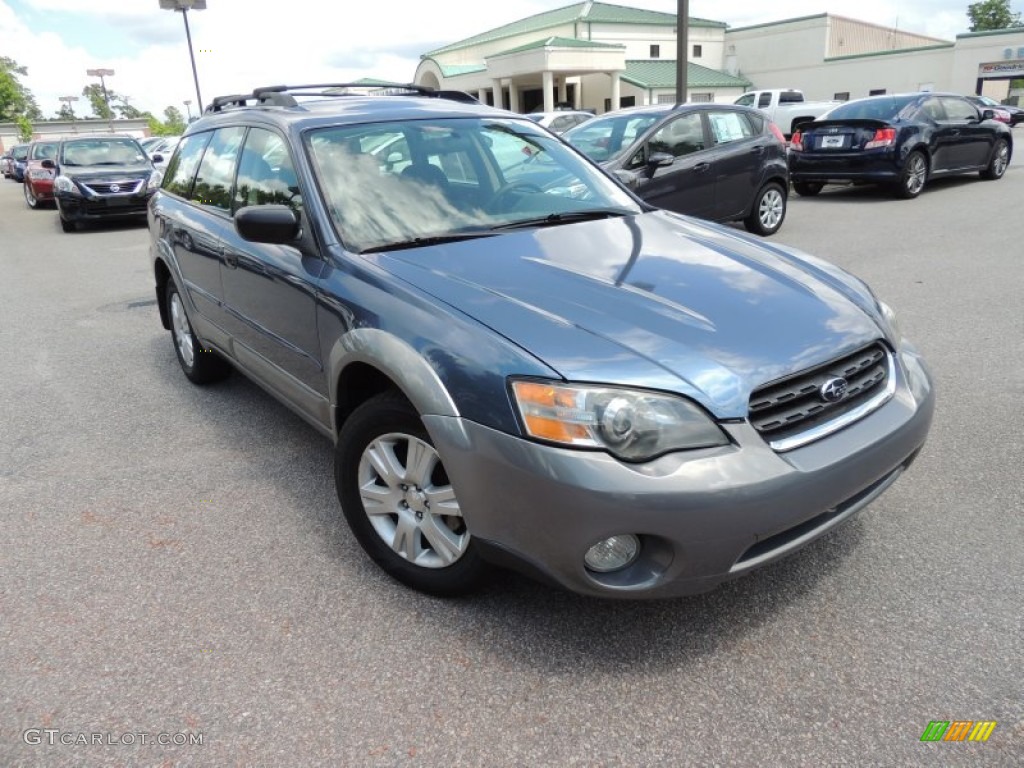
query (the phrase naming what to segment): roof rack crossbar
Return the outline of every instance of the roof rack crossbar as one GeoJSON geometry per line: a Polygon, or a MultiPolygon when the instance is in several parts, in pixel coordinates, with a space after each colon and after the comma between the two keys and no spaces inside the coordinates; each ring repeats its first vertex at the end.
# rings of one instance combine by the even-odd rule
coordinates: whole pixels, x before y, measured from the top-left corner
{"type": "Polygon", "coordinates": [[[420,96],[446,99],[468,103],[479,103],[477,98],[466,92],[453,90],[440,90],[424,85],[381,82],[377,83],[353,82],[293,85],[274,85],[255,88],[251,94],[236,94],[214,97],[205,112],[219,112],[228,107],[246,107],[252,100],[260,105],[294,107],[299,105],[294,96],[306,96],[335,97],[344,95],[336,92],[340,89],[355,88],[384,91],[392,95],[420,96]]]}

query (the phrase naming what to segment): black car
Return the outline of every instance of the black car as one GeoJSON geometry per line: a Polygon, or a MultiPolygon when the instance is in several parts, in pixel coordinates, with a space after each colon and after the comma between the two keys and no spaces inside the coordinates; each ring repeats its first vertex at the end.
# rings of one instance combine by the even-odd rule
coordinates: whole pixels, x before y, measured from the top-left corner
{"type": "Polygon", "coordinates": [[[152,166],[161,156],[150,158],[133,137],[108,135],[82,136],[62,140],[55,160],[43,160],[42,167],[55,171],[54,192],[62,229],[66,232],[74,231],[80,224],[88,221],[130,219],[145,220],[148,202],[162,181],[162,174],[152,166]]]}
{"type": "Polygon", "coordinates": [[[1019,123],[1024,122],[1024,108],[1003,104],[989,97],[980,95],[967,95],[966,98],[982,110],[989,109],[995,110],[997,109],[1002,110],[1010,115],[1010,121],[1011,127],[1015,127],[1019,123]]]}
{"type": "Polygon", "coordinates": [[[991,110],[979,110],[963,96],[940,93],[916,93],[871,97],[848,102],[835,108],[793,135],[790,146],[790,174],[796,193],[806,196],[817,195],[828,182],[863,182],[889,185],[898,197],[909,199],[918,196],[930,178],[968,172],[979,172],[984,179],[999,179],[1004,174],[1012,155],[1013,142],[1010,127],[995,120],[991,110]]]}
{"type": "Polygon", "coordinates": [[[709,104],[685,104],[680,106],[660,105],[622,109],[590,120],[567,132],[562,138],[615,175],[647,202],[662,208],[719,222],[742,221],[748,230],[764,236],[776,233],[785,219],[788,187],[785,141],[779,129],[758,110],[731,105],[709,104]]]}

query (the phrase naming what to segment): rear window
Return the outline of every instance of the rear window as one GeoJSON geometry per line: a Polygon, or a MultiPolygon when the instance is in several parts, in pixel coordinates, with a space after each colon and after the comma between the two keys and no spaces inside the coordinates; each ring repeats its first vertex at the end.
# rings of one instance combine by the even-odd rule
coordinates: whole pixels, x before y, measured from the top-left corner
{"type": "Polygon", "coordinates": [[[910,104],[917,99],[917,95],[899,97],[889,96],[852,101],[834,108],[820,119],[824,120],[863,119],[887,120],[893,120],[910,104]]]}
{"type": "Polygon", "coordinates": [[[779,104],[794,103],[800,103],[804,102],[804,97],[802,92],[798,91],[784,91],[780,93],[779,104]]]}

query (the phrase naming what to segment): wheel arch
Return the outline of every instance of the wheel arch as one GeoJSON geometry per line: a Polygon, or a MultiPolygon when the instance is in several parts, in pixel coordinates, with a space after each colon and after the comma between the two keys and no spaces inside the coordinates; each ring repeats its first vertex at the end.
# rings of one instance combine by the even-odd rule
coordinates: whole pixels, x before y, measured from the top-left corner
{"type": "Polygon", "coordinates": [[[171,279],[171,273],[165,261],[161,258],[157,258],[154,262],[155,289],[159,314],[162,325],[165,330],[170,330],[171,327],[166,295],[167,284],[171,279]]]}

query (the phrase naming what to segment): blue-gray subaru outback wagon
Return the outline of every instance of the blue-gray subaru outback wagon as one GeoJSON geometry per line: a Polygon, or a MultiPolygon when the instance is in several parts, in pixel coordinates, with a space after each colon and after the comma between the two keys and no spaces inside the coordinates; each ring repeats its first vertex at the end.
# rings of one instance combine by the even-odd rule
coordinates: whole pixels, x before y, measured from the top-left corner
{"type": "Polygon", "coordinates": [[[449,595],[472,590],[492,564],[511,566],[583,594],[616,597],[660,597],[699,592],[791,553],[851,517],[885,490],[910,465],[927,437],[935,401],[929,375],[916,350],[901,336],[892,312],[863,282],[827,262],[723,228],[649,207],[569,146],[531,120],[450,94],[414,88],[373,96],[338,86],[274,87],[217,99],[180,142],[148,213],[159,313],[187,378],[201,385],[238,369],[334,441],[337,492],[351,530],[370,557],[399,581],[426,592],[449,595]]]}

